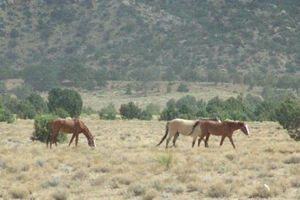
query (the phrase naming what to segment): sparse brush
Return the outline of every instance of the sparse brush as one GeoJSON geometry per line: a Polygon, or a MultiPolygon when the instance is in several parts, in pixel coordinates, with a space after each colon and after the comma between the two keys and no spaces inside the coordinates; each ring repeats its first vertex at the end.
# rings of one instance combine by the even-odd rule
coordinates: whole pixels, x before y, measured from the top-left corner
{"type": "Polygon", "coordinates": [[[208,188],[207,195],[208,197],[215,198],[222,198],[227,197],[229,196],[229,192],[227,188],[226,188],[224,183],[216,183],[212,185],[208,188]]]}
{"type": "Polygon", "coordinates": [[[28,197],[29,193],[27,189],[28,188],[26,188],[22,186],[14,186],[9,190],[9,194],[12,198],[17,199],[26,199],[28,197]]]}
{"type": "Polygon", "coordinates": [[[273,188],[270,188],[268,185],[264,184],[265,185],[259,184],[261,185],[258,185],[254,188],[249,197],[252,198],[268,198],[272,196],[271,190],[273,190],[273,188]]]}
{"type": "Polygon", "coordinates": [[[66,194],[68,193],[63,190],[57,190],[59,191],[55,191],[52,195],[52,197],[56,200],[66,200],[68,195],[66,194]]]}
{"type": "Polygon", "coordinates": [[[157,197],[159,195],[158,192],[153,189],[149,189],[151,190],[147,191],[143,197],[143,200],[152,200],[156,198],[154,197],[157,197]]]}
{"type": "Polygon", "coordinates": [[[174,161],[174,157],[171,153],[167,153],[169,154],[160,155],[158,159],[158,162],[162,165],[167,169],[168,169],[173,165],[174,161]]]}
{"type": "Polygon", "coordinates": [[[237,157],[233,154],[226,154],[225,156],[228,160],[232,161],[237,157]]]}
{"type": "Polygon", "coordinates": [[[74,180],[85,180],[83,179],[87,178],[87,176],[88,176],[86,172],[81,170],[81,171],[76,172],[74,176],[71,178],[74,180]]]}
{"type": "Polygon", "coordinates": [[[114,181],[120,184],[125,185],[129,185],[133,182],[133,178],[131,176],[127,175],[122,175],[115,177],[111,180],[114,181]]]}
{"type": "Polygon", "coordinates": [[[144,186],[140,184],[132,184],[134,185],[130,185],[128,190],[130,190],[128,191],[134,194],[134,196],[140,196],[144,194],[145,194],[146,190],[144,186]]]}
{"type": "Polygon", "coordinates": [[[90,182],[91,186],[99,186],[103,184],[105,182],[106,178],[103,176],[99,176],[101,177],[98,177],[90,182]]]}
{"type": "Polygon", "coordinates": [[[59,179],[56,177],[51,177],[47,182],[42,185],[42,187],[46,188],[49,187],[55,187],[59,185],[59,179]]]}
{"type": "Polygon", "coordinates": [[[296,164],[300,163],[300,156],[291,156],[291,157],[285,160],[284,163],[289,164],[296,164]]]}

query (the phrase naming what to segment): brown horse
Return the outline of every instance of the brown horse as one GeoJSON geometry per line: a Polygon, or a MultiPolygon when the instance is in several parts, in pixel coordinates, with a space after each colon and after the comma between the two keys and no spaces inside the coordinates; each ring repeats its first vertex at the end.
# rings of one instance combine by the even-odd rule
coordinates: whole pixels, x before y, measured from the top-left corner
{"type": "Polygon", "coordinates": [[[80,133],[83,133],[87,139],[88,143],[88,145],[92,147],[96,147],[95,141],[93,135],[92,135],[87,127],[81,120],[77,119],[57,119],[50,122],[49,123],[50,127],[51,125],[51,130],[52,130],[48,137],[47,142],[47,148],[50,140],[50,148],[52,147],[52,143],[56,143],[56,139],[58,135],[59,131],[61,131],[68,134],[69,133],[73,133],[72,137],[69,143],[69,147],[70,146],[76,136],[75,146],[77,146],[78,142],[78,138],[80,133]]]}
{"type": "Polygon", "coordinates": [[[222,122],[207,120],[199,120],[194,124],[192,132],[189,134],[191,135],[196,127],[199,125],[201,130],[201,134],[199,139],[198,140],[198,147],[200,144],[201,140],[205,137],[206,137],[205,142],[205,147],[208,147],[208,140],[210,135],[222,136],[220,144],[221,147],[223,143],[223,142],[226,137],[228,137],[234,149],[235,147],[234,143],[232,138],[233,132],[239,129],[246,135],[249,135],[249,131],[248,127],[244,122],[234,121],[222,121],[222,122]]]}

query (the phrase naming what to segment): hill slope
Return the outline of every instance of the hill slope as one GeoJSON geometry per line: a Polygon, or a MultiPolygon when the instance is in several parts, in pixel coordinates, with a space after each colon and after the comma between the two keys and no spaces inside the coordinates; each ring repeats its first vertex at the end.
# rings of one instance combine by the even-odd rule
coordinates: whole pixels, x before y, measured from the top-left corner
{"type": "Polygon", "coordinates": [[[300,53],[300,2],[296,0],[281,1],[277,0],[270,3],[254,0],[224,1],[209,0],[205,1],[187,0],[160,1],[154,0],[149,1],[141,0],[132,1],[128,0],[94,1],[68,0],[64,1],[54,0],[31,0],[21,1],[7,0],[0,3],[0,43],[2,47],[0,57],[0,66],[18,69],[22,69],[32,65],[62,66],[68,63],[80,63],[90,68],[110,70],[110,79],[138,79],[145,70],[150,75],[146,78],[157,80],[157,79],[172,80],[177,79],[206,81],[206,74],[218,72],[222,73],[251,72],[255,74],[262,72],[275,74],[284,73],[299,73],[300,53]]]}

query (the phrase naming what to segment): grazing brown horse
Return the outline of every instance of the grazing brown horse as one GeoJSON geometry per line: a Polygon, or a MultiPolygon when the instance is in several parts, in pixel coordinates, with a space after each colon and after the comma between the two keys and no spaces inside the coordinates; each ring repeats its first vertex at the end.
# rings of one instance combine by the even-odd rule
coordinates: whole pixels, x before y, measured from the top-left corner
{"type": "Polygon", "coordinates": [[[49,123],[50,127],[51,125],[51,130],[52,130],[48,137],[47,142],[47,148],[50,140],[50,149],[52,146],[53,141],[56,145],[56,139],[58,135],[59,131],[61,131],[68,134],[69,133],[73,133],[72,137],[69,143],[69,147],[70,146],[76,136],[75,147],[76,145],[77,147],[79,134],[82,133],[84,134],[88,141],[88,145],[92,147],[96,147],[95,141],[93,135],[92,135],[87,127],[81,120],[77,119],[57,119],[50,122],[49,123]]]}
{"type": "Polygon", "coordinates": [[[235,147],[234,143],[232,138],[233,132],[239,129],[246,135],[249,135],[249,131],[248,127],[244,122],[234,121],[222,121],[222,122],[207,120],[199,120],[194,124],[192,132],[189,134],[192,134],[195,128],[199,125],[201,130],[201,135],[199,139],[198,140],[198,146],[199,146],[202,139],[206,136],[205,143],[205,147],[208,147],[208,140],[210,135],[222,136],[220,144],[220,146],[222,145],[225,138],[226,137],[228,137],[234,149],[235,147]]]}

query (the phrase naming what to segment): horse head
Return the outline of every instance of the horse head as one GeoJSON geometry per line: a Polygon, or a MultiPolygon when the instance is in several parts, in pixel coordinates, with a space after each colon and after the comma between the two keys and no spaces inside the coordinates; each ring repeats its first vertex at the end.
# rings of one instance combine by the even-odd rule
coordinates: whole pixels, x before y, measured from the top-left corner
{"type": "Polygon", "coordinates": [[[93,136],[91,134],[88,138],[88,145],[91,147],[95,148],[96,146],[95,140],[93,136]]]}
{"type": "Polygon", "coordinates": [[[243,122],[238,122],[239,129],[246,135],[250,135],[248,134],[250,133],[247,125],[243,122]]]}

